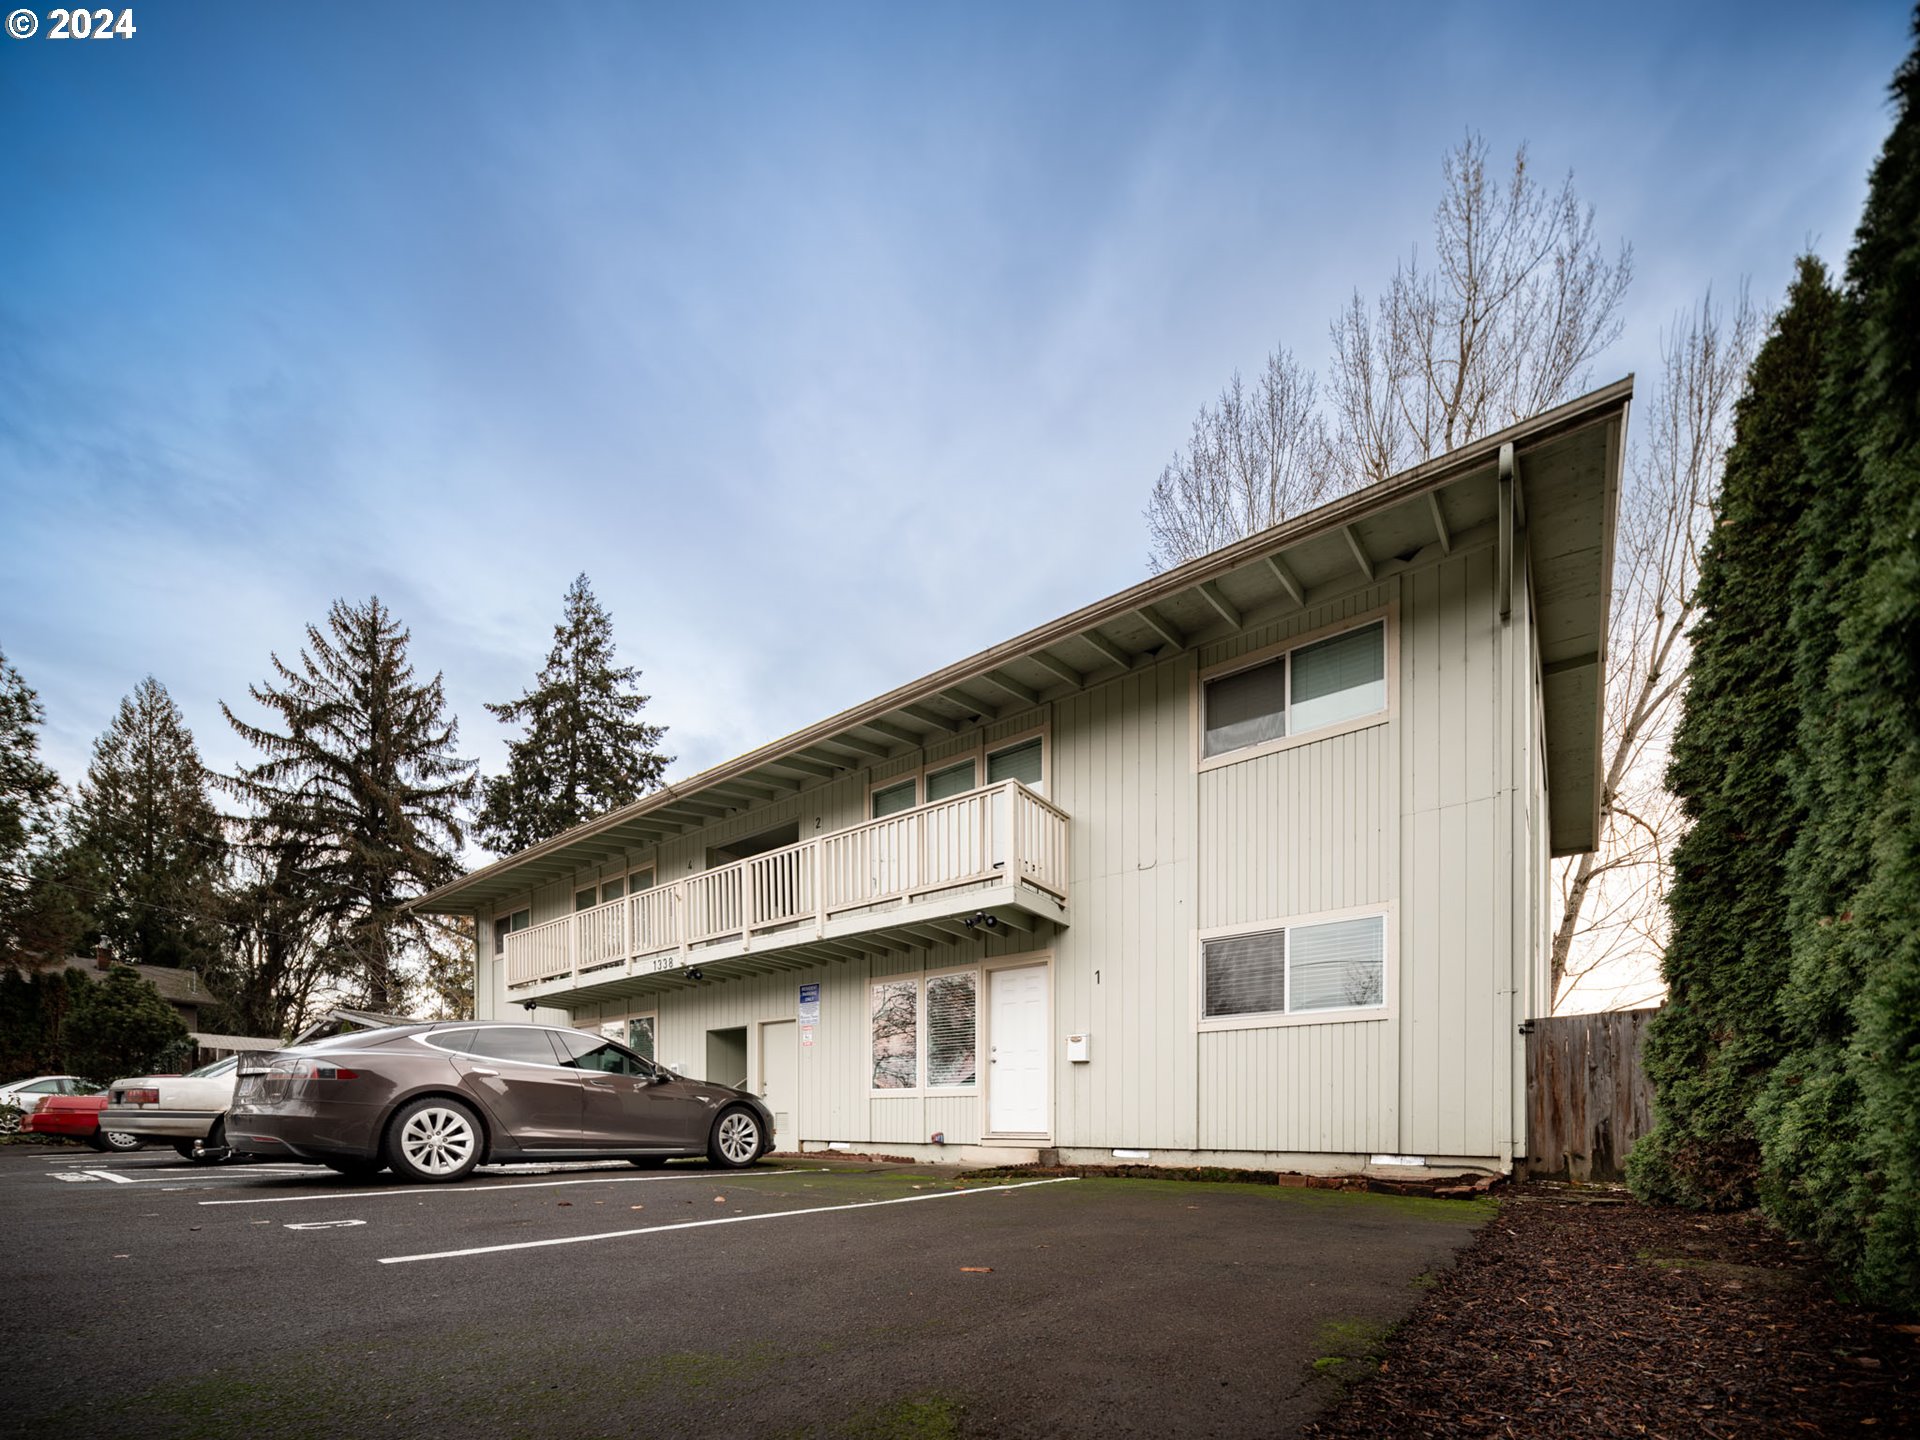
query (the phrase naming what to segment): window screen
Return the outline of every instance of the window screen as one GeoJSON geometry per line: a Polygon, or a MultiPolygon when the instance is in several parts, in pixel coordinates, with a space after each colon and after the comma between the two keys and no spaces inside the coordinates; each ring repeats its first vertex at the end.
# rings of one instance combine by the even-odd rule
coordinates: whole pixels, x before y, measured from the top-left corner
{"type": "Polygon", "coordinates": [[[911,779],[874,791],[872,795],[872,817],[877,819],[913,808],[916,802],[916,780],[911,779]]]}
{"type": "Polygon", "coordinates": [[[577,890],[574,899],[576,912],[583,911],[594,907],[596,903],[596,892],[591,888],[577,890]]]}
{"type": "Polygon", "coordinates": [[[879,981],[872,986],[872,1088],[877,1089],[912,1089],[917,1087],[917,981],[879,981]]]}
{"type": "Polygon", "coordinates": [[[1203,946],[1205,1015],[1210,1017],[1283,1012],[1286,1007],[1285,980],[1286,931],[1279,930],[1206,941],[1203,946]]]}
{"type": "Polygon", "coordinates": [[[973,790],[975,784],[975,763],[970,759],[963,763],[929,773],[926,777],[926,798],[928,804],[973,790]]]}
{"type": "Polygon", "coordinates": [[[927,981],[927,1063],[928,1085],[936,1087],[973,1086],[977,1080],[976,1042],[977,978],[972,972],[935,976],[927,981]]]}
{"type": "Polygon", "coordinates": [[[1295,1012],[1379,1006],[1384,1003],[1384,920],[1380,915],[1351,920],[1293,928],[1290,932],[1290,1009],[1295,1012]]]}
{"type": "Polygon", "coordinates": [[[1285,684],[1286,656],[1282,658],[1208,682],[1205,688],[1205,729],[1203,754],[1208,757],[1282,738],[1288,733],[1285,684]]]}
{"type": "Polygon", "coordinates": [[[987,759],[987,780],[990,785],[1014,779],[1039,793],[1042,789],[1043,771],[1042,739],[1037,736],[1020,744],[990,754],[987,759]]]}
{"type": "Polygon", "coordinates": [[[600,896],[601,902],[605,903],[622,898],[625,893],[625,884],[624,879],[616,879],[602,883],[600,896]]]}
{"type": "Polygon", "coordinates": [[[654,887],[655,881],[655,872],[651,869],[636,872],[629,876],[627,882],[628,894],[637,894],[654,887]]]}
{"type": "Polygon", "coordinates": [[[1386,707],[1384,625],[1376,624],[1303,647],[1292,653],[1292,731],[1297,734],[1381,711],[1386,707]]]}

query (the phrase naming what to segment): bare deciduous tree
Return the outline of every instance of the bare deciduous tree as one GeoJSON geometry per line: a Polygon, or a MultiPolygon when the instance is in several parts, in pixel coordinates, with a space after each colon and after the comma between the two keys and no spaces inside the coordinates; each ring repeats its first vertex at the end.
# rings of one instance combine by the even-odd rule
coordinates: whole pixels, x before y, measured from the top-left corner
{"type": "Polygon", "coordinates": [[[1554,406],[1586,386],[1589,362],[1621,333],[1620,305],[1631,278],[1631,248],[1623,244],[1610,261],[1595,236],[1593,208],[1578,201],[1570,175],[1551,193],[1533,177],[1523,144],[1505,182],[1488,174],[1486,141],[1471,133],[1443,159],[1443,197],[1435,215],[1435,260],[1423,270],[1416,253],[1398,267],[1385,294],[1371,310],[1357,293],[1331,327],[1334,355],[1329,387],[1334,410],[1335,456],[1345,488],[1370,483],[1554,406]]]}
{"type": "Polygon", "coordinates": [[[1424,269],[1416,253],[1398,267],[1379,303],[1370,307],[1357,292],[1331,326],[1333,353],[1323,406],[1314,378],[1284,349],[1275,351],[1251,388],[1236,374],[1216,405],[1201,408],[1187,446],[1163,469],[1146,510],[1153,568],[1163,570],[1219,548],[1352,488],[1378,480],[1560,403],[1587,384],[1589,363],[1621,331],[1620,306],[1632,274],[1629,246],[1608,260],[1595,236],[1593,208],[1578,201],[1570,176],[1553,192],[1534,180],[1523,144],[1506,179],[1488,175],[1485,140],[1470,134],[1442,160],[1443,196],[1435,214],[1435,260],[1424,269]]]}
{"type": "Polygon", "coordinates": [[[1552,991],[1558,1002],[1605,969],[1618,987],[1622,959],[1637,956],[1657,991],[1657,959],[1665,943],[1666,859],[1682,828],[1681,810],[1664,783],[1667,755],[1685,672],[1688,630],[1694,620],[1699,559],[1710,526],[1739,394],[1764,326],[1744,287],[1728,316],[1710,295],[1679,320],[1663,342],[1661,380],[1636,417],[1643,429],[1623,486],[1608,650],[1603,748],[1602,838],[1598,851],[1560,863],[1555,874],[1561,913],[1551,949],[1552,991]]]}
{"type": "Polygon", "coordinates": [[[1188,443],[1160,473],[1146,512],[1152,549],[1150,565],[1164,570],[1265,528],[1328,497],[1330,476],[1326,427],[1317,409],[1315,379],[1283,348],[1272,353],[1251,388],[1235,373],[1216,405],[1200,410],[1188,443]]]}

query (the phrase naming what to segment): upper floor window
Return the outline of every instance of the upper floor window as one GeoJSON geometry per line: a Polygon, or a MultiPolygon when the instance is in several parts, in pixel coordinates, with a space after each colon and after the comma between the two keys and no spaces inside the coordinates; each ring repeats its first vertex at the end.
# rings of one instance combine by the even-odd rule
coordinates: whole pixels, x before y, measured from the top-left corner
{"type": "Polygon", "coordinates": [[[1037,793],[1044,793],[1043,741],[1039,735],[1003,749],[989,752],[987,756],[987,784],[993,785],[1015,779],[1037,793]]]}
{"type": "Polygon", "coordinates": [[[498,956],[504,953],[506,937],[509,933],[529,928],[531,921],[531,909],[521,909],[506,915],[497,917],[494,922],[493,953],[498,956]]]}
{"type": "Polygon", "coordinates": [[[872,818],[878,819],[916,807],[918,782],[915,776],[901,782],[873,790],[871,800],[872,818]]]}
{"type": "Polygon", "coordinates": [[[1272,659],[1205,681],[1202,758],[1210,758],[1327,728],[1384,711],[1387,707],[1385,621],[1375,622],[1295,648],[1272,659]]]}

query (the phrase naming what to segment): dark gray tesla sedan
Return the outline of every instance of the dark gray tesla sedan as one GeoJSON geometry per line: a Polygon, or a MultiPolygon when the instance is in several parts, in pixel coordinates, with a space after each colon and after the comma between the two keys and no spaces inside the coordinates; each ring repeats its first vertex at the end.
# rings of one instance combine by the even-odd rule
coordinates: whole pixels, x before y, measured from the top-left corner
{"type": "Polygon", "coordinates": [[[277,1051],[244,1054],[226,1124],[227,1142],[236,1153],[311,1161],[349,1175],[369,1175],[385,1167],[416,1181],[454,1181],[484,1162],[619,1158],[647,1167],[680,1156],[706,1155],[714,1164],[734,1169],[751,1165],[774,1146],[772,1113],[757,1097],[733,1087],[679,1077],[612,1040],[578,1030],[514,1022],[444,1022],[396,1026],[333,1036],[277,1051]]]}

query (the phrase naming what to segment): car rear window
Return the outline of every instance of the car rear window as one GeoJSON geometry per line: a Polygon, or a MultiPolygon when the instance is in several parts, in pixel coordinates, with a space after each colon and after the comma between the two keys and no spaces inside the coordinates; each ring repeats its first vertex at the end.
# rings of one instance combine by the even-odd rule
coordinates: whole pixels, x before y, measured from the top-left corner
{"type": "Polygon", "coordinates": [[[528,1027],[509,1026],[476,1030],[466,1050],[473,1055],[513,1062],[554,1066],[557,1062],[556,1054],[544,1031],[528,1027]]]}
{"type": "Polygon", "coordinates": [[[237,1057],[229,1057],[211,1063],[190,1072],[186,1078],[204,1078],[217,1076],[227,1073],[237,1065],[237,1057]]]}
{"type": "Polygon", "coordinates": [[[462,1029],[458,1030],[434,1031],[420,1037],[422,1041],[436,1048],[449,1051],[465,1053],[471,1051],[471,1043],[476,1032],[472,1030],[462,1029]]]}

